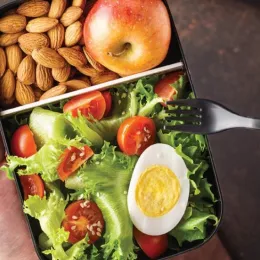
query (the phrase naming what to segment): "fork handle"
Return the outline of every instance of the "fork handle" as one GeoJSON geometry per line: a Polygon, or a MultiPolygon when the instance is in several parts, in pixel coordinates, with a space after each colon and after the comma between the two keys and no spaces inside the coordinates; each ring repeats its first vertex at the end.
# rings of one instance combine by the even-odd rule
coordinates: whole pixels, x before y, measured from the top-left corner
{"type": "Polygon", "coordinates": [[[233,123],[233,127],[238,128],[243,128],[256,129],[260,129],[260,119],[257,119],[245,117],[237,115],[233,118],[236,119],[231,123],[233,123]]]}

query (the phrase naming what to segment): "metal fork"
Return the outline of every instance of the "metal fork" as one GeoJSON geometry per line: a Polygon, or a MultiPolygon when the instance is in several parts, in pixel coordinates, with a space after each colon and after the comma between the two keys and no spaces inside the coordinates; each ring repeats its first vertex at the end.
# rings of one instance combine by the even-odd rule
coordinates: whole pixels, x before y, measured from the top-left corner
{"type": "Polygon", "coordinates": [[[165,112],[171,116],[166,118],[167,121],[173,121],[173,120],[182,122],[182,124],[171,125],[170,122],[168,125],[164,125],[164,130],[169,131],[173,130],[178,131],[201,134],[211,134],[234,128],[239,128],[260,129],[260,119],[255,119],[241,116],[233,112],[221,105],[216,102],[204,99],[189,99],[187,100],[182,100],[170,101],[166,103],[169,105],[178,106],[171,109],[173,110],[169,109],[165,112]]]}

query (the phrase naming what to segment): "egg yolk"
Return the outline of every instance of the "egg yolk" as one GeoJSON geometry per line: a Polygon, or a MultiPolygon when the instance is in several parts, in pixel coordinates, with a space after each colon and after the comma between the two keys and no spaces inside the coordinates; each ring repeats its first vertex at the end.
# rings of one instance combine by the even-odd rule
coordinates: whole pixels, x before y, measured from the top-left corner
{"type": "Polygon", "coordinates": [[[164,215],[170,211],[176,204],[180,196],[180,184],[178,179],[176,175],[167,167],[160,165],[153,165],[145,170],[140,176],[137,183],[135,193],[135,197],[137,205],[144,214],[149,217],[159,217],[164,215]]]}

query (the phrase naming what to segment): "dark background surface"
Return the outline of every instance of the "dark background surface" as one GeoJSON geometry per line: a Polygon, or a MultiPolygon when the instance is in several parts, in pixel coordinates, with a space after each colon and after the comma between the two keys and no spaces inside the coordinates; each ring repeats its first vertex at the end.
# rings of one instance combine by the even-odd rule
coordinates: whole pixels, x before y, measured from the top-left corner
{"type": "MultiPolygon", "coordinates": [[[[240,114],[260,118],[260,1],[218,0],[168,0],[172,11],[195,88],[198,97],[213,99],[221,103],[240,114]]],[[[260,131],[239,129],[210,136],[209,139],[224,200],[224,218],[219,233],[222,240],[234,259],[260,259],[260,145],[260,131]]]]}

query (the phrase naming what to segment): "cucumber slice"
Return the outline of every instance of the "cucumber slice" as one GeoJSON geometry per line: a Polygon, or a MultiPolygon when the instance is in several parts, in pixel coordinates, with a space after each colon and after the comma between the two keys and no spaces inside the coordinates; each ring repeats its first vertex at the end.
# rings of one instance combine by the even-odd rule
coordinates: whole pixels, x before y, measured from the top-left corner
{"type": "Polygon", "coordinates": [[[48,140],[52,139],[57,140],[65,138],[65,137],[70,139],[75,137],[76,135],[73,129],[66,119],[64,118],[63,114],[55,112],[38,107],[33,110],[30,116],[29,123],[30,128],[33,132],[36,144],[39,150],[48,140]]]}

